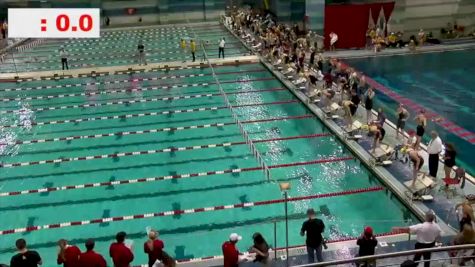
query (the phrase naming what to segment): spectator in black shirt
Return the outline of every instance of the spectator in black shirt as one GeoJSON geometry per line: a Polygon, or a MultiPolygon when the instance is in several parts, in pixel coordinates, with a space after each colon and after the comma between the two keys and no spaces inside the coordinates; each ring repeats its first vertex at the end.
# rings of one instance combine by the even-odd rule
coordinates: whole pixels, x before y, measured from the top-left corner
{"type": "Polygon", "coordinates": [[[314,48],[311,49],[310,59],[309,63],[310,67],[314,67],[313,66],[315,62],[315,58],[316,52],[314,48]]]}
{"type": "Polygon", "coordinates": [[[322,250],[323,240],[322,234],[324,231],[325,226],[322,220],[315,218],[315,211],[311,208],[307,210],[308,220],[303,223],[300,234],[304,236],[306,232],[306,243],[308,255],[308,263],[315,263],[315,253],[318,261],[323,262],[322,250]]]}
{"type": "Polygon", "coordinates": [[[143,42],[140,40],[137,47],[138,51],[138,60],[139,66],[143,64],[146,65],[147,65],[147,63],[145,57],[145,53],[144,49],[145,49],[143,42]]]}
{"type": "MultiPolygon", "coordinates": [[[[364,232],[357,240],[357,244],[359,247],[358,257],[373,255],[375,254],[375,248],[377,245],[377,240],[373,234],[373,230],[372,228],[368,226],[369,227],[365,227],[364,232]]],[[[367,261],[363,263],[359,263],[358,266],[375,266],[375,262],[373,261],[367,261]]]]}
{"type": "Polygon", "coordinates": [[[28,250],[26,245],[26,241],[23,239],[18,239],[16,242],[16,247],[19,253],[15,255],[11,258],[10,267],[37,267],[42,264],[42,261],[40,256],[36,251],[28,250]]]}

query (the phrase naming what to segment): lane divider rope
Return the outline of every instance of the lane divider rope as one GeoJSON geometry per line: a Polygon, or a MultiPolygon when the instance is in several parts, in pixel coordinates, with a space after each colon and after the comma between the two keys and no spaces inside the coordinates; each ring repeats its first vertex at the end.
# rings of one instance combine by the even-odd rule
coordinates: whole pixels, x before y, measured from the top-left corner
{"type": "MultiPolygon", "coordinates": [[[[25,140],[18,140],[11,143],[0,143],[0,145],[7,145],[12,144],[16,145],[41,143],[61,141],[68,141],[84,139],[93,139],[106,137],[134,135],[143,134],[163,132],[172,132],[184,130],[197,129],[215,127],[221,127],[225,126],[234,125],[234,122],[222,122],[218,123],[199,125],[183,126],[175,127],[171,127],[147,130],[129,131],[89,135],[75,136],[60,137],[43,139],[25,140]]],[[[294,116],[282,117],[277,117],[265,119],[243,121],[240,123],[246,124],[268,122],[280,121],[285,120],[295,120],[300,119],[313,118],[313,115],[307,115],[294,116]]]]}
{"type": "MultiPolygon", "coordinates": [[[[81,108],[96,107],[108,106],[117,105],[127,105],[137,103],[144,103],[164,101],[171,101],[185,99],[195,99],[207,97],[211,97],[220,96],[220,93],[211,93],[209,94],[183,95],[177,96],[167,96],[161,97],[145,98],[130,100],[120,100],[107,102],[86,104],[82,104],[61,106],[57,106],[38,108],[29,108],[28,111],[43,111],[60,110],[81,108]]],[[[268,89],[256,90],[248,91],[230,92],[227,94],[236,95],[263,92],[270,92],[288,90],[284,88],[270,88],[268,89]]],[[[16,113],[19,110],[1,110],[0,114],[16,113]]]]}
{"type": "MultiPolygon", "coordinates": [[[[43,89],[70,88],[70,87],[106,85],[114,84],[133,83],[147,81],[157,81],[162,80],[182,78],[195,77],[206,77],[212,74],[198,74],[196,75],[193,74],[189,75],[178,75],[157,77],[143,78],[126,79],[111,81],[87,83],[81,83],[64,85],[52,86],[45,86],[37,89],[43,89]]],[[[76,93],[53,95],[32,96],[28,97],[4,98],[0,101],[5,102],[13,101],[32,100],[36,100],[49,99],[70,97],[85,96],[95,95],[109,93],[117,91],[112,90],[117,88],[108,88],[103,91],[99,92],[90,92],[76,93]]],[[[247,73],[247,71],[236,71],[234,72],[224,72],[219,74],[225,75],[243,73],[247,73]]],[[[143,90],[151,87],[139,87],[134,90],[143,90]]],[[[264,70],[252,70],[249,72],[264,72],[264,70]]],[[[155,88],[162,88],[163,84],[155,86],[155,88]]],[[[9,91],[6,88],[5,91],[9,91]]],[[[130,91],[130,89],[124,89],[130,91]]]]}
{"type": "Polygon", "coordinates": [[[173,210],[161,212],[153,212],[144,214],[140,214],[103,218],[99,218],[87,220],[66,222],[42,225],[32,226],[22,228],[18,228],[6,230],[0,230],[0,235],[6,235],[16,233],[30,232],[48,229],[53,229],[85,225],[105,223],[124,221],[167,216],[190,214],[232,209],[245,208],[277,204],[285,202],[295,202],[299,201],[335,197],[382,191],[384,188],[380,186],[372,187],[348,190],[344,191],[311,195],[297,197],[293,197],[286,199],[277,199],[233,204],[199,208],[194,208],[183,210],[173,210]]]}
{"type": "MultiPolygon", "coordinates": [[[[65,158],[61,158],[49,160],[32,161],[28,162],[6,163],[0,163],[0,168],[10,168],[27,166],[62,163],[66,162],[85,161],[100,159],[114,158],[118,158],[131,156],[146,155],[151,155],[161,153],[184,151],[204,149],[211,148],[226,147],[247,144],[247,142],[244,141],[240,142],[232,142],[213,144],[191,146],[181,147],[173,147],[160,149],[146,150],[142,151],[124,152],[108,154],[97,155],[65,158]]],[[[323,133],[319,134],[304,135],[287,137],[276,138],[257,140],[251,140],[255,143],[273,142],[290,140],[303,139],[322,137],[330,136],[330,133],[323,133]]]]}
{"type": "MultiPolygon", "coordinates": [[[[35,62],[21,63],[18,62],[14,64],[18,67],[23,65],[32,66],[30,67],[22,68],[25,70],[56,70],[56,67],[50,66],[34,66],[31,64],[35,62]]],[[[149,62],[154,63],[161,63],[173,60],[185,60],[190,59],[186,56],[182,56],[178,57],[172,57],[160,58],[157,60],[149,59],[149,62]]],[[[71,64],[69,65],[71,68],[75,68],[98,67],[105,67],[109,66],[110,67],[114,65],[105,65],[93,63],[83,63],[81,64],[71,64]]],[[[124,64],[137,64],[137,59],[133,59],[129,60],[120,60],[114,61],[115,64],[119,63],[124,64]]],[[[227,54],[230,56],[235,56],[237,55],[242,56],[245,52],[232,52],[227,54]]],[[[5,65],[11,65],[14,63],[2,63],[5,65]]],[[[89,60],[93,60],[96,58],[88,58],[88,62],[90,62],[89,60]]],[[[12,72],[14,71],[10,71],[10,73],[12,72]]],[[[123,57],[118,57],[121,58],[123,57]]],[[[4,71],[7,72],[9,71],[4,71]]]]}
{"type": "MultiPolygon", "coordinates": [[[[179,110],[170,110],[155,112],[150,112],[134,114],[115,115],[111,116],[92,117],[75,119],[61,120],[48,121],[38,122],[31,122],[30,125],[33,126],[51,125],[58,124],[74,123],[75,124],[83,122],[100,121],[118,119],[123,119],[143,117],[164,115],[184,113],[188,113],[208,111],[215,111],[229,108],[226,106],[216,106],[214,107],[209,107],[195,108],[179,110]]],[[[292,100],[281,101],[271,102],[257,103],[238,105],[234,106],[234,108],[251,107],[261,106],[276,105],[289,104],[299,102],[299,100],[292,100]]],[[[23,124],[13,124],[9,125],[3,125],[2,128],[14,128],[23,127],[23,124]]]]}
{"type": "MultiPolygon", "coordinates": [[[[103,72],[98,72],[80,73],[74,76],[73,75],[55,76],[50,76],[34,78],[33,77],[17,79],[17,82],[35,81],[50,80],[68,79],[75,78],[82,78],[87,77],[91,78],[107,76],[114,76],[120,74],[129,75],[134,74],[155,73],[160,71],[163,72],[167,72],[173,70],[197,69],[208,68],[208,65],[199,65],[169,66],[164,63],[164,66],[145,69],[132,69],[130,68],[126,70],[114,70],[103,72]]],[[[225,66],[237,66],[245,64],[257,64],[258,62],[254,60],[248,60],[244,61],[239,61],[220,63],[214,63],[213,65],[218,67],[225,66]]]]}
{"type": "MultiPolygon", "coordinates": [[[[116,53],[112,54],[104,55],[104,53],[97,53],[89,52],[91,53],[70,54],[68,58],[68,62],[90,61],[93,60],[116,59],[132,58],[136,58],[138,54],[129,54],[131,53],[123,54],[125,53],[120,54],[116,53]],[[97,56],[87,57],[84,55],[95,55],[97,56]]],[[[185,53],[181,50],[177,50],[178,47],[171,51],[155,50],[146,50],[146,56],[151,57],[155,56],[172,55],[170,54],[182,55],[185,53]]],[[[15,64],[25,64],[33,63],[38,64],[53,63],[58,62],[54,60],[40,60],[31,62],[31,59],[27,62],[24,61],[25,58],[28,59],[35,58],[35,54],[31,55],[33,56],[25,57],[15,57],[15,64]]],[[[230,49],[236,49],[238,50],[242,47],[238,45],[231,45],[227,47],[230,49]]],[[[14,62],[5,62],[5,64],[11,64],[14,62]]]]}
{"type": "MultiPolygon", "coordinates": [[[[211,171],[196,173],[180,174],[154,177],[120,180],[74,185],[67,185],[55,187],[50,187],[35,189],[30,189],[18,191],[4,192],[0,192],[0,197],[4,197],[50,192],[55,192],[69,190],[75,190],[89,188],[93,188],[111,186],[116,186],[128,184],[143,183],[154,182],[164,180],[183,179],[197,177],[209,176],[233,173],[239,173],[255,171],[263,171],[263,166],[254,166],[256,167],[241,168],[237,168],[215,171],[211,171]]],[[[338,157],[322,159],[310,161],[298,162],[274,165],[269,165],[268,168],[273,169],[311,165],[331,163],[353,160],[355,158],[348,156],[344,157],[338,157]]]]}
{"type": "MultiPolygon", "coordinates": [[[[162,54],[160,55],[169,54],[183,54],[182,50],[177,51],[178,44],[171,46],[147,46],[152,48],[156,47],[159,49],[147,49],[147,53],[148,55],[152,54],[155,55],[162,54]],[[164,52],[163,49],[173,49],[173,51],[164,52]]],[[[37,53],[49,52],[52,50],[36,50],[28,51],[22,54],[26,56],[15,56],[15,60],[30,59],[35,56],[40,58],[47,57],[49,58],[49,55],[45,56],[39,55],[37,53]],[[33,55],[27,55],[31,53],[33,55]]],[[[69,53],[68,55],[72,58],[76,58],[85,55],[104,55],[106,51],[88,52],[90,50],[85,50],[87,52],[79,53],[69,53]]],[[[131,56],[136,56],[136,54],[130,54],[130,47],[122,48],[124,49],[114,50],[113,54],[117,56],[119,55],[124,57],[131,56]]],[[[231,44],[226,47],[234,48],[238,48],[242,47],[237,41],[235,45],[231,44]]],[[[33,63],[45,63],[49,61],[36,61],[33,63]]],[[[65,49],[68,50],[70,49],[65,49]]]]}

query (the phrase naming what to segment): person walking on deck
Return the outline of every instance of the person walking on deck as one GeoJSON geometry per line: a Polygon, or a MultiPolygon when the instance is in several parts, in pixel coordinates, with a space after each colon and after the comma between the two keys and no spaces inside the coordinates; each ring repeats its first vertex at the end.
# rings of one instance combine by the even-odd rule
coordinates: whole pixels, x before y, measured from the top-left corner
{"type": "Polygon", "coordinates": [[[224,53],[225,43],[225,39],[224,37],[220,40],[219,45],[218,59],[219,58],[221,57],[221,53],[222,55],[223,60],[224,58],[224,53]]]}

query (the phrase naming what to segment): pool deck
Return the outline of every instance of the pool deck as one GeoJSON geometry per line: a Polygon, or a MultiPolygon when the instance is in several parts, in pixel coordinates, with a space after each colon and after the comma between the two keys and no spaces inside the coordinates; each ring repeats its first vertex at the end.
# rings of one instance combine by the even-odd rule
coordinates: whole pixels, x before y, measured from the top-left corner
{"type": "MultiPolygon", "coordinates": [[[[112,66],[99,67],[64,70],[57,70],[33,72],[22,72],[17,75],[13,73],[0,73],[0,80],[8,80],[21,82],[22,81],[47,80],[64,77],[88,77],[101,76],[113,74],[136,73],[143,73],[156,71],[157,69],[178,68],[208,67],[208,64],[200,61],[193,62],[189,61],[184,62],[182,61],[174,61],[170,62],[151,63],[146,65],[142,65],[112,66]]],[[[249,56],[229,57],[225,59],[209,59],[210,63],[214,65],[219,65],[232,64],[240,62],[258,62],[259,60],[257,56],[253,55],[249,56]]]]}

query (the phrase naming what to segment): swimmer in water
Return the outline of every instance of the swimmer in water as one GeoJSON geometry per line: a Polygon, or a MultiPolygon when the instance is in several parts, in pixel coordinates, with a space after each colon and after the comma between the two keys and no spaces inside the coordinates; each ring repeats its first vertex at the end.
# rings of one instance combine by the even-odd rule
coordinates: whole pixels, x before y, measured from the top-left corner
{"type": "Polygon", "coordinates": [[[421,140],[425,132],[425,129],[427,125],[427,119],[425,115],[425,110],[421,109],[419,114],[415,117],[415,120],[417,124],[416,133],[416,144],[414,145],[414,149],[419,150],[421,140]]]}
{"type": "Polygon", "coordinates": [[[417,175],[420,170],[424,164],[424,160],[419,154],[417,150],[413,150],[409,152],[409,158],[413,164],[413,178],[411,186],[414,187],[417,177],[417,175]]]}

